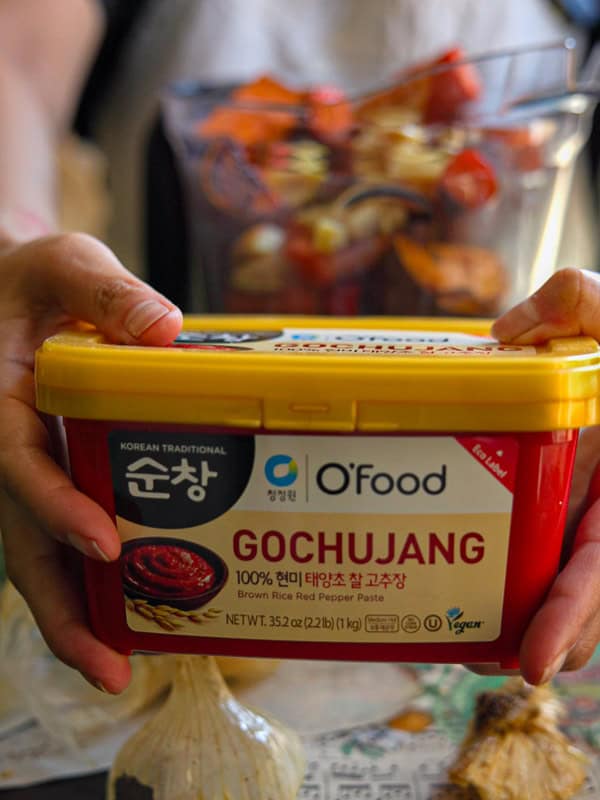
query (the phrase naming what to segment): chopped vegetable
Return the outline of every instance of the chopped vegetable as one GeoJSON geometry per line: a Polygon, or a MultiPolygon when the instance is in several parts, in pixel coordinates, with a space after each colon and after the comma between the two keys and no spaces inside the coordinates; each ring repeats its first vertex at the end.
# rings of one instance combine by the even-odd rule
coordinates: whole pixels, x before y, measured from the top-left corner
{"type": "Polygon", "coordinates": [[[305,96],[304,92],[292,90],[283,84],[267,75],[263,75],[252,82],[237,88],[232,92],[232,100],[242,103],[270,104],[293,105],[300,105],[304,100],[305,96]]]}
{"type": "Polygon", "coordinates": [[[430,76],[429,95],[424,109],[423,116],[425,124],[440,123],[448,123],[458,118],[464,106],[480,97],[482,86],[476,69],[471,63],[465,63],[466,55],[462,49],[457,47],[450,50],[429,64],[430,68],[441,68],[430,76]]]}
{"type": "Polygon", "coordinates": [[[394,239],[396,251],[402,266],[422,291],[433,295],[439,308],[449,313],[469,315],[475,313],[475,309],[482,310],[486,313],[493,313],[501,299],[505,286],[505,274],[502,264],[491,252],[479,247],[441,242],[434,242],[425,245],[404,236],[399,236],[394,239]]]}
{"type": "Polygon", "coordinates": [[[216,108],[212,113],[199,124],[198,131],[201,136],[207,138],[228,137],[244,145],[251,145],[268,141],[276,141],[289,134],[296,124],[296,116],[282,111],[241,109],[233,107],[216,108]]]}
{"type": "Polygon", "coordinates": [[[338,281],[365,273],[372,268],[385,249],[384,238],[376,236],[352,242],[330,253],[319,252],[315,246],[310,229],[298,227],[288,238],[286,253],[292,264],[296,264],[305,281],[320,287],[331,286],[338,281]]]}
{"type": "Polygon", "coordinates": [[[484,205],[498,193],[498,183],[493,167],[483,156],[480,152],[474,149],[465,149],[456,156],[447,166],[441,178],[440,185],[440,191],[460,206],[469,209],[475,209],[484,205]]]}
{"type": "Polygon", "coordinates": [[[351,104],[345,97],[344,93],[334,87],[318,87],[308,94],[308,128],[317,138],[326,141],[334,141],[343,139],[348,136],[354,125],[354,114],[351,104]]]}

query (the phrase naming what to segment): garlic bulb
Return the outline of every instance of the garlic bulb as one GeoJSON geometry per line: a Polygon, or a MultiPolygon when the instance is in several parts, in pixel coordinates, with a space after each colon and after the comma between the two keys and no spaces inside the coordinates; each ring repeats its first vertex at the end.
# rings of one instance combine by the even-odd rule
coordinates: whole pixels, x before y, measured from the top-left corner
{"type": "Polygon", "coordinates": [[[171,693],[160,711],[124,745],[116,757],[109,778],[107,800],[294,800],[305,775],[303,750],[298,736],[278,723],[241,705],[228,689],[213,657],[201,656],[182,656],[177,658],[171,693]]]}
{"type": "Polygon", "coordinates": [[[579,790],[585,781],[587,759],[558,728],[558,722],[563,710],[559,700],[548,685],[534,687],[527,684],[520,678],[507,680],[499,690],[481,693],[478,698],[474,718],[456,759],[449,771],[450,781],[467,790],[466,795],[470,798],[481,800],[568,800],[579,790]]]}
{"type": "Polygon", "coordinates": [[[281,662],[275,659],[238,657],[216,657],[215,659],[219,670],[228,684],[242,684],[258,682],[271,675],[277,670],[281,662]]]}

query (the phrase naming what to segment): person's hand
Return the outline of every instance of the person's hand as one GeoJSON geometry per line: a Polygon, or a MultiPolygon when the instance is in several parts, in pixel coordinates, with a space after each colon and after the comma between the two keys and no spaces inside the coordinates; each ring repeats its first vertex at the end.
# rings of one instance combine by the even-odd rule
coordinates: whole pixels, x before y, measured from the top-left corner
{"type": "MultiPolygon", "coordinates": [[[[560,670],[574,670],[583,667],[591,657],[600,639],[600,427],[586,429],[581,434],[574,473],[567,531],[573,538],[569,559],[557,577],[544,603],[528,627],[520,651],[520,668],[524,679],[533,684],[547,682],[560,670]]],[[[503,342],[521,345],[539,344],[553,337],[582,335],[600,339],[600,275],[582,270],[569,269],[558,272],[534,294],[498,319],[492,329],[493,335],[503,342]]]]}
{"type": "Polygon", "coordinates": [[[78,492],[52,455],[53,423],[40,417],[35,410],[33,368],[35,351],[45,338],[76,319],[93,323],[114,343],[162,345],[174,340],[181,327],[181,312],[171,303],[126,270],[104,244],[84,234],[67,234],[38,239],[26,244],[0,244],[0,522],[8,576],[26,600],[49,647],[60,660],[77,669],[94,685],[114,693],[122,691],[130,680],[129,660],[96,639],[88,628],[81,585],[65,560],[72,547],[94,559],[115,560],[120,552],[119,536],[108,514],[86,496],[78,492]]]}

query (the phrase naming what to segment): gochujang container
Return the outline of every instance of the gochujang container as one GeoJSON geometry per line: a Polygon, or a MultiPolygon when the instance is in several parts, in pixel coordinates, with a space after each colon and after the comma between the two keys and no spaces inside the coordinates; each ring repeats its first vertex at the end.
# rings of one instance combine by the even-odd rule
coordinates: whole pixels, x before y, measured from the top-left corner
{"type": "Polygon", "coordinates": [[[87,560],[86,577],[91,624],[98,636],[121,651],[193,652],[265,657],[492,663],[515,668],[523,631],[545,597],[559,568],[578,429],[598,421],[599,345],[590,338],[555,339],[540,347],[503,345],[490,338],[488,322],[468,320],[287,318],[206,316],[186,318],[183,334],[169,348],[109,345],[94,329],[82,328],[60,333],[46,341],[38,353],[36,367],[38,408],[64,419],[73,481],[113,517],[123,543],[120,561],[108,564],[87,560]]]}

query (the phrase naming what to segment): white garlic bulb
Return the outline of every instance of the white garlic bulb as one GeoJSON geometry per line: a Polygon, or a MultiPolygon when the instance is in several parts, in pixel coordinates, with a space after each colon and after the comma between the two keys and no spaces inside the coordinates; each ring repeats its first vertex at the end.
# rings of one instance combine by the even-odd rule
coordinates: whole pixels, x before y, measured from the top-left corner
{"type": "Polygon", "coordinates": [[[107,800],[294,800],[303,780],[305,764],[302,745],[298,736],[278,723],[241,705],[230,692],[213,658],[204,656],[180,656],[177,660],[171,693],[158,713],[127,742],[116,756],[109,778],[107,800]]]}

